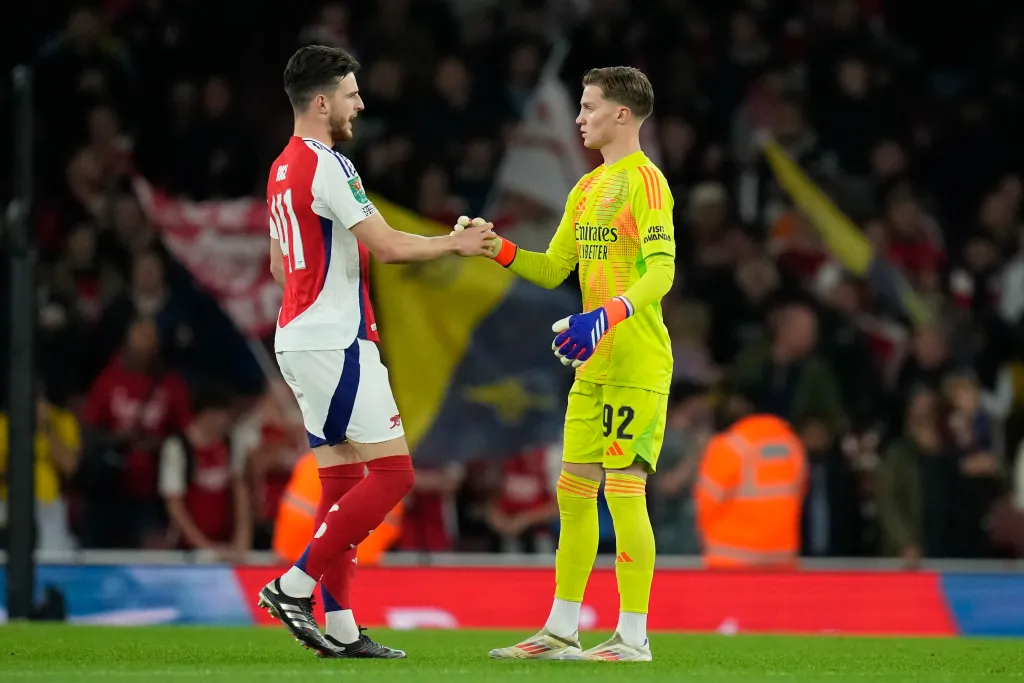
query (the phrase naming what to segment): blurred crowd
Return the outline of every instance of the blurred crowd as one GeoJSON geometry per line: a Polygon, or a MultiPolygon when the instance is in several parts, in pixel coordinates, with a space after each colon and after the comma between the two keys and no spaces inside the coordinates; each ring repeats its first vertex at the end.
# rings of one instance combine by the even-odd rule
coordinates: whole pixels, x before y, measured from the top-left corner
{"type": "MultiPolygon", "coordinates": [[[[753,409],[789,419],[804,441],[812,467],[803,525],[804,556],[897,556],[911,566],[924,557],[989,557],[1015,554],[1024,534],[1016,513],[1024,426],[1024,213],[1024,134],[1017,122],[1024,109],[1024,15],[1013,3],[994,0],[930,8],[926,22],[915,5],[892,0],[580,1],[457,2],[394,0],[335,2],[284,12],[267,2],[107,0],[93,3],[51,2],[30,9],[33,29],[9,46],[35,66],[38,145],[34,230],[39,250],[37,495],[43,547],[206,547],[230,557],[267,546],[276,507],[292,466],[304,451],[302,425],[278,407],[288,388],[265,378],[247,341],[162,244],[127,181],[132,171],[176,195],[199,199],[262,195],[269,163],[290,131],[291,115],[279,85],[282,66],[296,46],[313,42],[346,47],[361,61],[360,84],[366,106],[348,153],[371,191],[443,223],[482,211],[501,157],[557,39],[570,40],[560,74],[575,99],[580,75],[591,66],[632,64],[649,73],[656,95],[654,126],[662,168],[673,190],[679,251],[676,287],[663,304],[675,354],[675,383],[659,472],[648,489],[660,553],[698,552],[691,490],[703,446],[730,410],[753,409]],[[845,271],[779,187],[758,150],[765,133],[769,133],[837,202],[929,307],[934,322],[917,326],[867,280],[845,271]]],[[[411,550],[545,551],[553,547],[559,443],[510,458],[420,471],[398,547],[411,550]]],[[[613,547],[610,520],[602,508],[602,542],[613,547]]],[[[0,312],[0,329],[9,329],[6,303],[0,312]]],[[[1,439],[0,471],[6,468],[6,439],[1,439]]]]}

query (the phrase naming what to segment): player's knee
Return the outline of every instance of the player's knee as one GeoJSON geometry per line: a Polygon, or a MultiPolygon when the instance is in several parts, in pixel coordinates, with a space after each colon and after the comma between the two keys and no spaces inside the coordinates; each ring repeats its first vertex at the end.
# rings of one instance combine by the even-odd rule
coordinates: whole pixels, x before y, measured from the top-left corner
{"type": "Polygon", "coordinates": [[[637,477],[645,481],[649,477],[650,470],[648,464],[643,461],[638,459],[632,464],[623,468],[605,468],[605,474],[611,474],[615,473],[637,477]]]}
{"type": "Polygon", "coordinates": [[[397,455],[372,460],[366,464],[371,474],[377,477],[384,477],[387,482],[387,490],[394,494],[397,501],[402,499],[412,491],[415,483],[415,475],[410,455],[397,455]]]}
{"type": "Polygon", "coordinates": [[[408,471],[404,470],[398,473],[397,486],[401,493],[399,500],[403,499],[412,492],[415,484],[415,474],[414,470],[410,468],[408,471]]]}
{"type": "Polygon", "coordinates": [[[604,473],[602,466],[598,463],[577,463],[562,461],[562,467],[563,471],[575,476],[596,482],[602,482],[604,473]]]}

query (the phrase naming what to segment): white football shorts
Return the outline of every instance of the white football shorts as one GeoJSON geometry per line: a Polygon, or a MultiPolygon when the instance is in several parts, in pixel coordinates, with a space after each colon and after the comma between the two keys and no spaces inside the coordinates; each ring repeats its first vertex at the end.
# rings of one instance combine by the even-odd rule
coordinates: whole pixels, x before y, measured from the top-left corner
{"type": "Polygon", "coordinates": [[[401,419],[389,382],[388,371],[382,363],[376,343],[357,338],[351,346],[344,350],[287,351],[277,352],[276,357],[284,378],[292,390],[300,407],[311,448],[325,445],[335,445],[346,440],[358,443],[380,443],[405,435],[401,419]]]}

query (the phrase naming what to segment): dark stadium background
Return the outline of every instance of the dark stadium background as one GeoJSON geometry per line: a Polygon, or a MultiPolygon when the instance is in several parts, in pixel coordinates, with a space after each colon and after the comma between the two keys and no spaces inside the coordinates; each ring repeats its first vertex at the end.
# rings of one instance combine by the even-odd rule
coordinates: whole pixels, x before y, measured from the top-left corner
{"type": "MultiPolygon", "coordinates": [[[[305,42],[329,42],[351,48],[363,65],[359,77],[367,108],[356,124],[357,142],[346,149],[370,191],[441,223],[482,211],[507,144],[554,44],[564,40],[570,49],[559,73],[573,102],[581,73],[592,65],[633,64],[649,73],[656,93],[655,140],[677,203],[678,285],[663,304],[676,341],[676,385],[661,478],[652,485],[651,505],[662,553],[697,552],[689,490],[700,419],[714,398],[740,392],[791,419],[806,439],[815,466],[805,525],[804,554],[819,556],[897,556],[913,567],[917,557],[1014,557],[1024,546],[1017,508],[1024,497],[1019,450],[1024,429],[1024,258],[1021,222],[1024,203],[1024,10],[1011,1],[906,3],[893,0],[828,0],[516,2],[399,0],[327,3],[111,0],[104,2],[18,2],[17,21],[5,21],[4,64],[29,63],[35,72],[35,200],[32,227],[38,250],[37,378],[42,394],[83,421],[89,390],[117,347],[134,312],[132,269],[147,248],[164,262],[146,271],[170,295],[171,316],[195,337],[165,339],[166,360],[195,395],[228,389],[239,411],[261,405],[268,385],[242,333],[154,237],[138,237],[147,220],[136,211],[126,179],[130,167],[173,196],[203,201],[263,194],[268,165],[290,133],[290,113],[279,82],[286,57],[305,42]],[[908,315],[871,280],[841,273],[807,224],[796,218],[753,143],[766,128],[869,237],[874,248],[932,310],[938,325],[913,330],[908,315]],[[766,353],[774,304],[795,299],[814,309],[821,327],[816,350],[842,389],[842,404],[796,415],[744,361],[766,353]],[[951,374],[975,382],[983,397],[980,440],[964,446],[950,430],[959,416],[942,391],[951,374]],[[924,492],[913,511],[899,513],[902,492],[878,485],[897,475],[920,476],[924,492]],[[907,513],[923,532],[910,546],[888,543],[907,513]],[[939,434],[940,452],[923,457],[920,435],[939,434]]],[[[425,470],[400,547],[413,550],[549,549],[549,528],[511,534],[492,512],[507,473],[507,460],[483,458],[463,466],[425,470]]],[[[170,547],[157,497],[116,539],[95,528],[124,510],[110,507],[109,482],[82,475],[95,430],[85,429],[85,448],[60,474],[68,532],[82,545],[170,547]]],[[[261,503],[257,550],[269,547],[269,511],[297,451],[253,461],[252,489],[261,503]]],[[[541,482],[544,454],[527,452],[520,467],[541,482]]],[[[5,152],[12,123],[9,90],[0,107],[5,152]]],[[[11,163],[4,152],[0,200],[11,199],[11,163]]],[[[0,278],[0,329],[8,330],[7,278],[0,278]]]]}

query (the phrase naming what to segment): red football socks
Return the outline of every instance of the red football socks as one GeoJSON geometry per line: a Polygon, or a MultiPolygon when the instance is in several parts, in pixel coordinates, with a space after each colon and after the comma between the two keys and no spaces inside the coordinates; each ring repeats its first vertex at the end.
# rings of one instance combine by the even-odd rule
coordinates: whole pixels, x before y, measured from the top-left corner
{"type": "Polygon", "coordinates": [[[392,508],[412,490],[414,479],[411,457],[407,454],[373,460],[366,464],[369,474],[330,506],[304,557],[297,566],[314,579],[322,579],[329,569],[340,563],[345,552],[355,552],[356,547],[383,521],[392,508]]]}
{"type": "MultiPolygon", "coordinates": [[[[346,464],[318,469],[321,486],[321,494],[315,517],[314,530],[319,529],[333,504],[344,496],[365,478],[365,463],[346,464]]],[[[351,608],[351,587],[354,577],[356,566],[354,562],[357,550],[349,549],[340,556],[336,564],[332,565],[324,574],[321,580],[321,588],[325,612],[337,611],[351,608]]]]}

